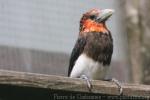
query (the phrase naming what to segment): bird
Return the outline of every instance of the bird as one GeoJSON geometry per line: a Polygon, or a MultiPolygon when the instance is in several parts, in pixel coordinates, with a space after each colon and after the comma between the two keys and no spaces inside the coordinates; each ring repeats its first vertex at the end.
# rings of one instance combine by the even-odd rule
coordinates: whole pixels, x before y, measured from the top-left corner
{"type": "MultiPolygon", "coordinates": [[[[106,25],[106,21],[113,15],[114,11],[113,9],[105,9],[99,10],[101,9],[93,8],[95,9],[90,9],[90,10],[84,13],[80,20],[79,31],[78,39],[77,39],[74,47],[71,54],[69,62],[68,75],[68,77],[73,78],[82,78],[87,80],[88,87],[91,89],[91,85],[90,80],[105,80],[105,78],[107,74],[110,67],[111,60],[113,52],[113,39],[110,31],[106,25]]],[[[122,91],[122,89],[120,84],[117,80],[113,79],[110,79],[116,83],[120,90],[120,94],[122,91]]]]}

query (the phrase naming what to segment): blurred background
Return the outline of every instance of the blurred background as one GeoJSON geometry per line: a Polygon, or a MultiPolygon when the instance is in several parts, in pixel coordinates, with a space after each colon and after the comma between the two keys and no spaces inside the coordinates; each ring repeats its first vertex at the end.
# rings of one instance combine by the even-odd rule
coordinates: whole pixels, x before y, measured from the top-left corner
{"type": "Polygon", "coordinates": [[[67,76],[68,67],[70,54],[77,38],[79,31],[79,21],[83,13],[90,9],[95,8],[103,9],[108,8],[115,9],[115,14],[107,21],[107,25],[109,29],[112,33],[114,40],[114,51],[112,59],[111,68],[110,72],[108,77],[114,77],[120,81],[124,82],[133,83],[139,83],[150,84],[150,45],[149,41],[150,37],[150,19],[149,15],[150,5],[150,1],[148,0],[89,0],[58,0],[60,1],[52,0],[0,0],[0,69],[37,73],[54,75],[58,75],[67,76]]]}

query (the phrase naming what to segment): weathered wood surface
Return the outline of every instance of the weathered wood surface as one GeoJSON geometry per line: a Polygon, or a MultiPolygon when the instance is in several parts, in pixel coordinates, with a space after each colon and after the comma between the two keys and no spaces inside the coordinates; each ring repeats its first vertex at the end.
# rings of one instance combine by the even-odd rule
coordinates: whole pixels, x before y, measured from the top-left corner
{"type": "MultiPolygon", "coordinates": [[[[85,81],[81,79],[74,79],[66,77],[50,75],[37,74],[33,73],[19,72],[3,70],[0,70],[0,84],[12,85],[21,86],[29,87],[46,88],[59,90],[76,91],[85,92],[89,92],[85,81]]],[[[122,84],[123,86],[123,94],[127,96],[140,96],[144,97],[146,96],[150,96],[150,86],[146,85],[128,84],[122,84]]],[[[114,95],[118,95],[119,93],[117,86],[114,83],[110,82],[94,80],[92,82],[93,87],[92,92],[93,93],[101,93],[114,95]]]]}

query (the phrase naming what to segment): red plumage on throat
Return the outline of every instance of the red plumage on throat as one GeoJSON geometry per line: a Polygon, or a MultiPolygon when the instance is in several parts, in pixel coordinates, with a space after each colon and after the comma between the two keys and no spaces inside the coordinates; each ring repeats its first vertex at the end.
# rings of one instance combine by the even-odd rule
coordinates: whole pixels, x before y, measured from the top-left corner
{"type": "Polygon", "coordinates": [[[88,19],[84,21],[83,20],[82,26],[83,24],[81,31],[80,29],[80,33],[94,32],[98,32],[107,33],[108,31],[106,27],[105,23],[98,23],[92,20],[88,19]]]}

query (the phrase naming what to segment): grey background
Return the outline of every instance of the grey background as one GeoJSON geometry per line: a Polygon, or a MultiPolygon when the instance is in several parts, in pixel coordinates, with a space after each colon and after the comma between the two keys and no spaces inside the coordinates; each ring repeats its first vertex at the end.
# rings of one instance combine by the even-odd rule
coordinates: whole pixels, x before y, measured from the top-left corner
{"type": "Polygon", "coordinates": [[[119,5],[118,0],[109,0],[111,1],[103,0],[44,0],[0,0],[0,60],[0,68],[3,69],[32,72],[47,74],[66,75],[67,70],[68,66],[69,56],[76,40],[78,35],[79,29],[79,21],[83,13],[90,9],[95,8],[103,9],[106,8],[111,8],[115,9],[115,14],[109,20],[107,23],[108,28],[111,30],[114,40],[114,50],[112,62],[112,72],[109,74],[124,81],[129,81],[129,73],[127,65],[128,65],[128,61],[126,56],[127,52],[127,41],[126,34],[120,26],[122,25],[121,16],[121,10],[119,9],[119,5]]]}

